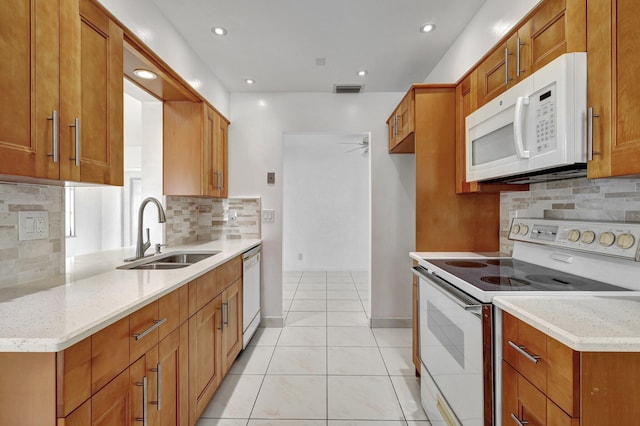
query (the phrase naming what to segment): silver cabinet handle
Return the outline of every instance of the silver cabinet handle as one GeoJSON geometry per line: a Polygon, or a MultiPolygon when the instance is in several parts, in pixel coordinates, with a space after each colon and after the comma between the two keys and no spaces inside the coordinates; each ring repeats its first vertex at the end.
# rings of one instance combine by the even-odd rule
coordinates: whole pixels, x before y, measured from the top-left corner
{"type": "Polygon", "coordinates": [[[593,118],[597,118],[600,117],[599,114],[594,114],[592,106],[588,108],[587,119],[587,153],[589,161],[593,160],[593,155],[599,155],[601,152],[593,152],[593,118]]]}
{"type": "Polygon", "coordinates": [[[52,153],[48,153],[47,155],[53,158],[53,162],[56,163],[59,161],[59,132],[58,128],[59,124],[58,116],[58,112],[54,110],[51,117],[47,117],[47,120],[52,120],[52,149],[53,147],[52,153]]]}
{"type": "Polygon", "coordinates": [[[157,362],[157,366],[156,368],[152,368],[151,371],[157,373],[157,399],[158,400],[150,402],[155,405],[156,405],[157,411],[161,411],[161,393],[162,395],[161,386],[161,364],[157,362]]]}
{"type": "Polygon", "coordinates": [[[504,51],[505,59],[505,85],[506,87],[509,83],[509,63],[508,58],[510,54],[507,47],[504,51]]]}
{"type": "Polygon", "coordinates": [[[75,164],[78,168],[80,165],[80,120],[79,118],[75,118],[74,123],[69,125],[69,127],[74,127],[75,129],[74,133],[75,143],[75,157],[69,159],[75,161],[75,164]]]}
{"type": "Polygon", "coordinates": [[[508,341],[508,344],[526,358],[535,364],[537,364],[539,361],[541,357],[536,355],[532,355],[527,352],[525,346],[521,346],[516,344],[511,341],[508,341]]]}
{"type": "Polygon", "coordinates": [[[148,419],[147,412],[147,378],[145,375],[142,380],[142,382],[137,382],[136,385],[138,386],[142,386],[143,390],[143,417],[138,417],[137,416],[136,421],[141,422],[143,422],[143,426],[147,426],[148,419]]]}
{"type": "Polygon", "coordinates": [[[224,324],[228,326],[229,322],[229,306],[228,301],[224,303],[223,302],[223,306],[226,306],[226,309],[223,309],[223,312],[225,312],[224,317],[225,317],[224,322],[224,324]]]}
{"type": "Polygon", "coordinates": [[[154,330],[160,326],[165,322],[166,322],[167,318],[166,317],[160,320],[154,320],[152,325],[147,329],[140,333],[134,333],[133,336],[135,340],[139,340],[141,339],[154,330]]]}
{"type": "Polygon", "coordinates": [[[516,60],[516,76],[518,77],[525,71],[521,69],[521,48],[524,44],[523,42],[522,44],[520,37],[517,37],[517,41],[516,60]]]}
{"type": "Polygon", "coordinates": [[[224,304],[222,304],[221,307],[221,313],[220,320],[221,318],[220,324],[220,326],[219,331],[220,329],[223,334],[224,332],[224,304]]]}
{"type": "Polygon", "coordinates": [[[224,180],[223,171],[219,171],[220,175],[219,181],[220,183],[220,190],[223,190],[224,186],[224,180]]]}
{"type": "Polygon", "coordinates": [[[511,413],[511,417],[518,426],[523,426],[528,424],[528,422],[524,420],[520,420],[514,413],[511,413]]]}

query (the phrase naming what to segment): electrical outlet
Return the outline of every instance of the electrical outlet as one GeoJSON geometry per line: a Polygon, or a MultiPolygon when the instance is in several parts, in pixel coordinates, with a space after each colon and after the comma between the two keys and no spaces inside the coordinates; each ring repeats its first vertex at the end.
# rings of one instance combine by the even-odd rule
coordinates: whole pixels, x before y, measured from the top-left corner
{"type": "Polygon", "coordinates": [[[275,210],[271,209],[263,209],[262,212],[262,222],[265,223],[274,223],[275,219],[275,210]]]}
{"type": "Polygon", "coordinates": [[[228,219],[229,223],[236,223],[238,219],[238,212],[236,211],[229,211],[228,215],[228,219]]]}
{"type": "Polygon", "coordinates": [[[267,175],[267,184],[275,184],[275,172],[268,172],[267,175]]]}
{"type": "Polygon", "coordinates": [[[22,241],[44,239],[49,239],[49,216],[47,211],[18,211],[18,240],[22,241]]]}

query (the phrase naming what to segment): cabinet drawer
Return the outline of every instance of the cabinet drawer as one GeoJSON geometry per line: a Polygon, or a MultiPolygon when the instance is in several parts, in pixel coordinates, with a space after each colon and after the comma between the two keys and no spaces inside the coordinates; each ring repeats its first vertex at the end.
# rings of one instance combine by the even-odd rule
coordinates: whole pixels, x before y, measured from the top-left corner
{"type": "Polygon", "coordinates": [[[242,277],[242,260],[241,256],[237,256],[220,266],[215,270],[216,274],[216,282],[217,294],[219,294],[236,281],[242,277]]]}
{"type": "Polygon", "coordinates": [[[216,283],[216,270],[213,270],[199,277],[190,283],[188,288],[189,294],[189,317],[199,310],[215,297],[218,293],[216,283]]]}
{"type": "Polygon", "coordinates": [[[561,409],[551,400],[547,398],[547,426],[580,426],[580,418],[573,418],[566,413],[561,409]]]}
{"type": "Polygon", "coordinates": [[[156,301],[138,310],[130,315],[130,327],[129,331],[130,341],[130,350],[129,363],[132,363],[154,346],[159,340],[158,328],[164,323],[158,314],[158,307],[159,303],[156,301]]]}
{"type": "Polygon", "coordinates": [[[548,364],[546,335],[527,324],[508,314],[503,313],[503,358],[506,361],[534,385],[543,392],[546,393],[547,389],[547,362],[548,364]]]}
{"type": "Polygon", "coordinates": [[[185,285],[158,300],[158,319],[167,319],[158,329],[159,333],[158,341],[162,340],[180,325],[188,319],[188,304],[187,300],[188,290],[188,286],[185,285]]]}
{"type": "Polygon", "coordinates": [[[531,426],[542,426],[546,424],[547,408],[547,397],[541,392],[506,362],[504,360],[502,364],[503,380],[503,395],[502,424],[509,425],[515,424],[514,416],[518,418],[522,423],[531,426]]]}
{"type": "Polygon", "coordinates": [[[579,377],[580,371],[580,354],[522,321],[506,313],[503,313],[503,358],[508,363],[572,417],[579,417],[580,383],[579,377]],[[524,352],[538,359],[536,364],[524,352]],[[509,342],[519,347],[520,351],[513,347],[509,342]]]}
{"type": "Polygon", "coordinates": [[[94,334],[91,339],[92,368],[91,377],[91,386],[92,394],[96,392],[117,375],[128,367],[129,363],[129,317],[126,317],[104,329],[94,334]]]}

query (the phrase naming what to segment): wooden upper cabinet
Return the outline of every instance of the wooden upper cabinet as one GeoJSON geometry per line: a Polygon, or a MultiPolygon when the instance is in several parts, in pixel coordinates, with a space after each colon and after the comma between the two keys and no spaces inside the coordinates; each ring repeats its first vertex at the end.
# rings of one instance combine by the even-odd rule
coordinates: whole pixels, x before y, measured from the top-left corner
{"type": "Polygon", "coordinates": [[[88,0],[63,0],[41,1],[10,0],[4,2],[0,18],[2,39],[0,50],[4,58],[12,58],[0,64],[2,98],[0,104],[0,173],[47,179],[122,185],[123,175],[122,155],[123,151],[123,83],[122,79],[123,31],[100,9],[88,0]]]}
{"type": "Polygon", "coordinates": [[[212,108],[207,105],[205,113],[204,143],[203,147],[204,153],[204,163],[203,167],[204,189],[205,195],[220,198],[226,198],[227,194],[227,162],[228,126],[229,122],[212,108]]]}
{"type": "Polygon", "coordinates": [[[515,31],[506,36],[482,61],[477,67],[478,107],[483,105],[561,55],[570,52],[586,52],[586,0],[545,0],[525,18],[515,31]]]}
{"type": "Polygon", "coordinates": [[[163,186],[165,195],[227,197],[227,127],[229,122],[212,108],[204,102],[198,103],[187,101],[165,101],[163,109],[163,120],[164,134],[163,145],[164,149],[163,186]]]}
{"type": "Polygon", "coordinates": [[[58,124],[52,118],[59,116],[59,92],[58,88],[59,74],[59,0],[42,1],[14,0],[5,0],[0,7],[0,53],[3,59],[0,63],[0,94],[0,174],[18,175],[41,178],[59,179],[59,166],[49,154],[54,152],[54,139],[57,135],[54,131],[58,124]]]}
{"type": "Polygon", "coordinates": [[[640,4],[633,2],[594,0],[588,2],[588,54],[587,58],[588,92],[588,106],[593,113],[593,119],[589,124],[593,137],[593,159],[588,162],[588,178],[596,178],[636,174],[640,173],[640,104],[640,86],[637,82],[637,77],[640,73],[640,56],[636,53],[637,44],[640,40],[640,4]]]}
{"type": "Polygon", "coordinates": [[[389,153],[415,153],[415,147],[415,94],[413,89],[410,89],[401,101],[387,121],[389,132],[389,153]]]}
{"type": "Polygon", "coordinates": [[[116,185],[123,185],[123,30],[90,0],[60,0],[64,3],[61,12],[61,77],[60,82],[61,104],[60,127],[60,158],[61,178],[65,180],[116,185]]]}

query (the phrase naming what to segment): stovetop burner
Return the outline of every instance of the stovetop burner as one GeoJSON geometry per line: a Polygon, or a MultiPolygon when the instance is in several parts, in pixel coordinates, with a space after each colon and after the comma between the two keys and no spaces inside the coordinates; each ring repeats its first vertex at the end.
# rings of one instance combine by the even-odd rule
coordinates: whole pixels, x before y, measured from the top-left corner
{"type": "Polygon", "coordinates": [[[428,259],[429,263],[484,291],[496,291],[500,292],[517,291],[623,291],[627,289],[582,277],[512,258],[500,258],[498,259],[428,259]]]}
{"type": "Polygon", "coordinates": [[[490,284],[502,286],[513,287],[529,286],[530,284],[528,281],[513,277],[505,276],[484,276],[479,279],[482,281],[490,284]]]}

